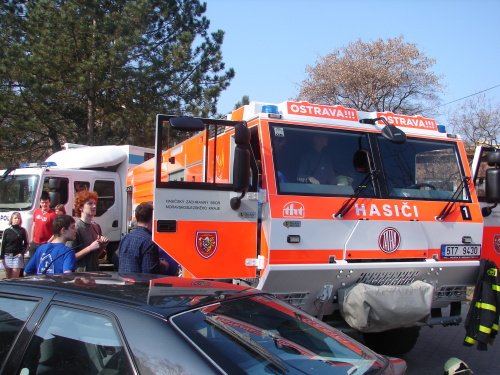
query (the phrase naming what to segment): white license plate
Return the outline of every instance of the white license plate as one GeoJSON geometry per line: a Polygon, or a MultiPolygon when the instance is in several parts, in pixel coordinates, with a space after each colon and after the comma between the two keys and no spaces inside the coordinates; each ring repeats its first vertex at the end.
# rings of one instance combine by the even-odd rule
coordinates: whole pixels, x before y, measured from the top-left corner
{"type": "Polygon", "coordinates": [[[481,245],[471,244],[467,245],[441,245],[441,257],[450,259],[457,258],[479,258],[481,255],[481,245]]]}

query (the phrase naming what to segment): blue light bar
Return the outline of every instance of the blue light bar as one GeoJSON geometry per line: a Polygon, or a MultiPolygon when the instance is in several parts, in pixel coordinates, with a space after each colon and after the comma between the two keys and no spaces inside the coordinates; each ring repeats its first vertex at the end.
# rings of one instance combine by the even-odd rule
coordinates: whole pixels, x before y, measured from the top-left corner
{"type": "Polygon", "coordinates": [[[279,113],[278,106],[274,105],[264,105],[263,104],[261,113],[273,113],[277,114],[279,113]]]}
{"type": "Polygon", "coordinates": [[[445,125],[437,125],[437,130],[441,133],[446,133],[446,129],[445,125]]]}

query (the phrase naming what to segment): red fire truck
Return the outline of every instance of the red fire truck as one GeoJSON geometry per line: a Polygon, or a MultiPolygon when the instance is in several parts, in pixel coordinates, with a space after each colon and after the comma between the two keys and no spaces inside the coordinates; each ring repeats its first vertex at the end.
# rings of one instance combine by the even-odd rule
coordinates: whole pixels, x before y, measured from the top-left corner
{"type": "Polygon", "coordinates": [[[235,111],[225,120],[157,115],[157,156],[129,173],[128,182],[134,203],[154,199],[154,240],[183,266],[185,276],[218,279],[264,289],[329,323],[349,322],[349,326],[362,332],[368,344],[380,352],[400,354],[413,348],[422,325],[459,324],[461,302],[467,299],[467,289],[475,284],[482,250],[483,218],[461,139],[428,118],[387,113],[370,113],[342,107],[288,101],[278,104],[253,102],[235,111]],[[183,142],[172,146],[169,140],[183,132],[191,135],[183,142]]]}

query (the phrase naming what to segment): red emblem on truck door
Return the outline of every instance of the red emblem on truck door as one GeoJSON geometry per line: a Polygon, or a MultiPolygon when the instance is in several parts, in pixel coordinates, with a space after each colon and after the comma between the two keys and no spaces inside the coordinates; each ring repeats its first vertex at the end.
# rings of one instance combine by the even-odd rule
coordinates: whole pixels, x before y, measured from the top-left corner
{"type": "Polygon", "coordinates": [[[218,242],[217,231],[196,231],[196,249],[199,254],[204,258],[209,258],[214,254],[217,249],[218,242]]]}
{"type": "Polygon", "coordinates": [[[385,228],[380,234],[378,241],[379,247],[383,252],[388,254],[392,253],[398,249],[400,245],[401,239],[400,233],[396,229],[392,227],[385,228]]]}
{"type": "Polygon", "coordinates": [[[500,234],[495,234],[493,240],[494,249],[496,253],[500,255],[500,234]]]}

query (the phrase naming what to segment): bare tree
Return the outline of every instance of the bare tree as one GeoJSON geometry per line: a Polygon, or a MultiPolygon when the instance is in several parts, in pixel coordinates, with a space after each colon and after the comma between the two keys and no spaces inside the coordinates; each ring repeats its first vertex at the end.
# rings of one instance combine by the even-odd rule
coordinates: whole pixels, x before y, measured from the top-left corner
{"type": "Polygon", "coordinates": [[[448,113],[447,120],[453,131],[461,135],[468,146],[483,145],[489,145],[498,147],[500,143],[500,103],[492,103],[491,99],[487,98],[485,94],[481,94],[471,99],[465,101],[448,113]]]}
{"type": "Polygon", "coordinates": [[[340,105],[366,111],[377,111],[382,112],[389,111],[409,115],[421,114],[426,116],[435,115],[431,108],[436,108],[439,101],[438,93],[442,92],[444,88],[439,82],[441,78],[428,70],[435,64],[435,59],[426,58],[417,48],[415,44],[404,42],[404,35],[397,38],[384,41],[380,39],[370,43],[364,43],[360,40],[342,47],[319,59],[315,66],[307,66],[306,71],[309,77],[299,84],[300,91],[297,99],[327,105],[340,105]]]}

